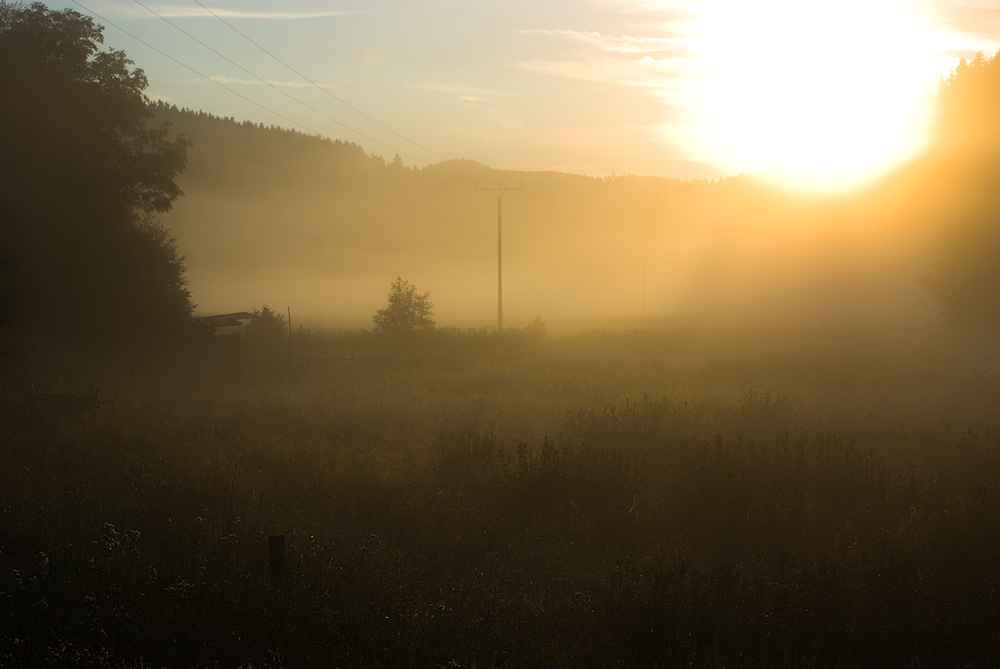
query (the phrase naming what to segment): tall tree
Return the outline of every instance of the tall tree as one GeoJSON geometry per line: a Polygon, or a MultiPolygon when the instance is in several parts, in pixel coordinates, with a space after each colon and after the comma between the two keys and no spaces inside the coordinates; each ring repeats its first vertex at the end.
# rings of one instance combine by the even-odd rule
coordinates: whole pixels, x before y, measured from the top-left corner
{"type": "Polygon", "coordinates": [[[948,78],[941,81],[938,90],[938,125],[939,139],[950,147],[973,151],[996,150],[1000,141],[1000,123],[997,116],[1000,105],[1000,51],[994,57],[988,58],[979,52],[969,61],[962,59],[948,78]]]}
{"type": "Polygon", "coordinates": [[[921,282],[931,292],[943,314],[954,322],[1000,332],[1000,189],[997,185],[1000,181],[1000,52],[991,59],[978,54],[968,63],[964,59],[938,89],[938,150],[936,156],[939,168],[956,163],[962,176],[951,194],[944,241],[937,266],[921,282]]]}
{"type": "Polygon", "coordinates": [[[187,139],[169,137],[168,125],[152,126],[145,76],[120,50],[101,50],[103,27],[73,10],[53,11],[38,2],[27,6],[0,0],[0,159],[0,217],[7,289],[5,311],[11,327],[32,332],[54,333],[77,339],[119,340],[124,337],[145,337],[183,326],[192,309],[182,261],[174,243],[154,215],[168,211],[181,192],[174,179],[185,168],[187,139]]]}

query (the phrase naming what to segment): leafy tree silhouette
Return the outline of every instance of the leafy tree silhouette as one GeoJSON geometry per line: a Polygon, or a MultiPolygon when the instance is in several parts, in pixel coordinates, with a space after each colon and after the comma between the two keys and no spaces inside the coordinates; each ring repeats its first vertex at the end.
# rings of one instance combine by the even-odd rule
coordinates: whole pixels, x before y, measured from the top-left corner
{"type": "Polygon", "coordinates": [[[433,330],[436,324],[433,318],[432,305],[429,300],[430,293],[417,294],[415,286],[398,277],[391,285],[387,307],[378,310],[373,317],[375,333],[390,334],[404,334],[419,331],[433,330]]]}
{"type": "Polygon", "coordinates": [[[246,344],[249,351],[259,357],[276,357],[286,354],[288,350],[287,323],[285,315],[272,309],[266,304],[260,309],[254,309],[253,313],[258,317],[248,323],[245,330],[246,344]]]}
{"type": "Polygon", "coordinates": [[[7,293],[5,310],[16,330],[89,340],[116,341],[183,328],[193,307],[184,276],[183,258],[155,215],[169,210],[181,191],[173,179],[184,169],[189,142],[182,137],[170,139],[168,125],[152,126],[145,76],[120,50],[100,51],[103,28],[73,10],[53,11],[38,2],[28,6],[0,1],[0,207],[7,293]]]}

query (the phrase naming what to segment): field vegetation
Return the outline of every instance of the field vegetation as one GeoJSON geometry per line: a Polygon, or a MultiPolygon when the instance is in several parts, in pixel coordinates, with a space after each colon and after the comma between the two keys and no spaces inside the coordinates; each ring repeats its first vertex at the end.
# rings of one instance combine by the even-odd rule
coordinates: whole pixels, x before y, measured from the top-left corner
{"type": "Polygon", "coordinates": [[[499,171],[461,159],[413,171],[345,143],[184,110],[146,98],[146,76],[120,51],[102,49],[103,28],[78,12],[0,1],[0,100],[0,169],[0,667],[636,667],[990,667],[1000,665],[1000,412],[998,264],[1000,55],[964,61],[938,88],[938,141],[925,155],[862,193],[827,202],[784,195],[750,174],[714,182],[499,171]],[[474,183],[534,181],[511,199],[506,294],[513,330],[455,328],[492,320],[494,228],[469,225],[484,207],[474,183]],[[195,287],[204,313],[230,313],[254,303],[301,305],[303,324],[338,323],[321,333],[288,323],[291,311],[261,305],[236,346],[193,323],[195,287]],[[593,324],[603,317],[635,319],[637,330],[578,330],[567,322],[593,324]],[[285,565],[271,559],[272,536],[285,539],[285,565]],[[375,311],[374,331],[342,329],[375,311]],[[551,335],[539,312],[564,321],[551,335]]]}
{"type": "Polygon", "coordinates": [[[294,347],[326,362],[255,356],[224,369],[187,377],[85,360],[57,372],[36,361],[33,379],[70,389],[97,381],[116,401],[93,417],[34,415],[27,394],[8,387],[3,405],[0,500],[0,662],[5,666],[415,666],[992,666],[997,662],[1000,496],[995,404],[1000,395],[990,342],[936,328],[903,331],[804,330],[587,332],[554,341],[538,331],[433,331],[402,342],[364,333],[323,336],[299,331],[294,347]],[[288,542],[287,576],[271,582],[266,537],[279,534],[288,542]]]}

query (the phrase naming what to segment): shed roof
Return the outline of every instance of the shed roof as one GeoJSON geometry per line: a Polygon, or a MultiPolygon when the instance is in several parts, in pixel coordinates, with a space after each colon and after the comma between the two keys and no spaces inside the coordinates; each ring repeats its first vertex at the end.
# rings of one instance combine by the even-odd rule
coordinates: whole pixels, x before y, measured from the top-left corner
{"type": "Polygon", "coordinates": [[[254,314],[246,311],[234,313],[208,316],[192,317],[194,323],[216,327],[239,326],[242,320],[253,319],[258,317],[254,314]]]}

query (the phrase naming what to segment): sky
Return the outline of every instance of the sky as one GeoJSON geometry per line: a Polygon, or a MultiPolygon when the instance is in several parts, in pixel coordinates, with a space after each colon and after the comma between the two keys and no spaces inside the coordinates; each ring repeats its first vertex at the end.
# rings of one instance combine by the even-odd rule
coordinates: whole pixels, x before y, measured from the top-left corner
{"type": "MultiPolygon", "coordinates": [[[[1000,2],[981,0],[760,0],[640,0],[546,1],[413,0],[352,2],[233,0],[184,0],[81,0],[83,6],[104,18],[106,46],[123,50],[149,76],[149,97],[223,116],[284,126],[355,142],[390,161],[397,152],[411,166],[464,157],[500,169],[553,170],[599,176],[629,173],[691,179],[761,171],[786,184],[807,189],[836,190],[864,184],[919,153],[929,143],[930,103],[936,81],[978,50],[992,56],[1000,46],[1000,2]]],[[[88,12],[74,2],[50,2],[48,6],[88,12]]]]}

